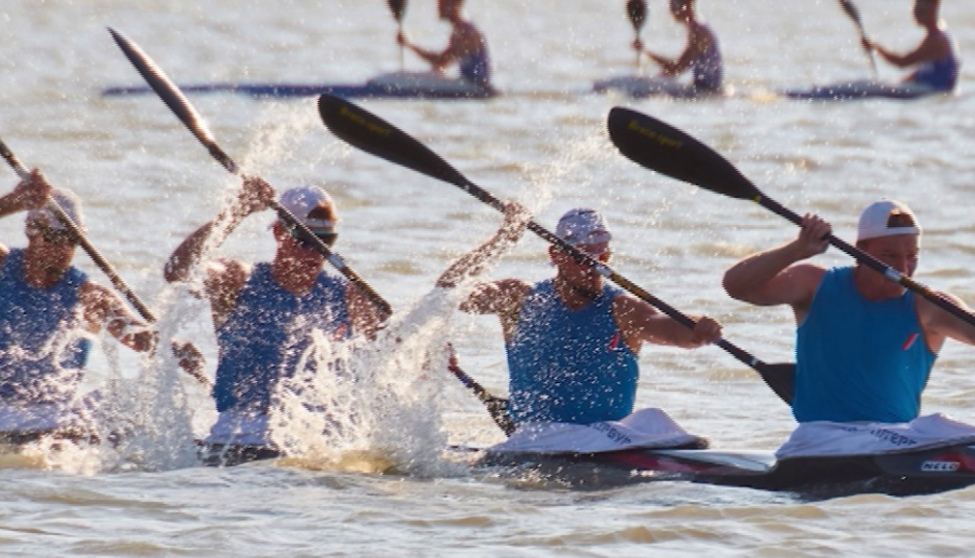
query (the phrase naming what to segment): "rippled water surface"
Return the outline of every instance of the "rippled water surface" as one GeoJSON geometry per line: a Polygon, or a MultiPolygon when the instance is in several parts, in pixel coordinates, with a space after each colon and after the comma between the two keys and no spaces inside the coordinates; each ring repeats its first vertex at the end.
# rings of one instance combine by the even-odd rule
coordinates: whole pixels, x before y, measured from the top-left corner
{"type": "MultiPolygon", "coordinates": [[[[963,555],[970,552],[971,490],[905,498],[869,495],[814,500],[752,490],[660,481],[579,490],[549,479],[470,468],[464,456],[442,457],[446,444],[490,444],[502,438],[474,397],[447,373],[419,371],[428,349],[451,339],[467,372],[500,394],[507,384],[499,327],[490,319],[451,314],[448,302],[425,296],[449,261],[484,239],[500,222],[499,214],[456,188],[348,148],[322,127],[312,98],[276,101],[213,93],[191,97],[226,153],[281,189],[300,183],[322,183],[335,196],[344,220],[337,251],[397,308],[402,343],[352,357],[372,382],[360,390],[327,385],[342,411],[361,418],[342,439],[309,439],[310,417],[287,417],[307,458],[224,469],[200,468],[193,457],[192,437],[204,434],[215,416],[206,393],[159,361],[143,362],[121,350],[98,353],[91,381],[117,380],[120,412],[134,421],[138,435],[127,446],[8,457],[0,460],[0,553],[7,555],[554,555],[590,556],[675,555],[963,555]]],[[[489,192],[527,204],[548,227],[569,207],[588,204],[606,212],[615,232],[615,269],[683,312],[711,314],[725,323],[727,338],[769,362],[790,360],[793,324],[787,310],[746,307],[723,294],[719,276],[737,257],[791,239],[795,226],[753,204],[727,199],[651,173],[622,158],[606,138],[605,118],[619,104],[665,119],[714,147],[773,198],[799,213],[818,212],[832,221],[839,237],[852,241],[858,209],[884,195],[911,203],[926,228],[919,280],[975,303],[972,198],[975,69],[963,65],[961,96],[912,102],[871,101],[827,104],[783,101],[772,94],[776,89],[868,77],[870,71],[851,22],[832,1],[700,0],[703,11],[720,36],[735,97],[691,102],[589,95],[592,81],[633,72],[632,33],[619,0],[468,0],[468,12],[489,38],[501,98],[480,102],[364,101],[362,105],[412,134],[489,192]]],[[[240,182],[217,164],[156,97],[102,98],[102,87],[141,83],[106,31],[110,25],[139,43],[177,82],[359,82],[399,68],[394,22],[384,2],[341,0],[230,1],[7,0],[0,5],[0,136],[27,165],[41,167],[53,183],[74,189],[85,202],[91,240],[160,316],[163,331],[194,339],[216,361],[206,308],[161,281],[162,263],[184,236],[217,213],[240,182]]],[[[638,406],[660,406],[691,431],[708,436],[716,447],[773,450],[795,426],[789,413],[753,372],[715,347],[692,352],[648,347],[642,354],[638,406]]],[[[975,422],[972,349],[950,344],[943,352],[924,398],[924,410],[975,422]]],[[[920,40],[907,0],[859,0],[864,23],[872,38],[904,50],[920,40]]],[[[537,280],[551,274],[542,240],[527,236],[489,275],[537,280]]],[[[251,217],[218,252],[253,261],[271,257],[270,215],[251,217]]],[[[410,2],[403,25],[414,40],[431,48],[446,41],[447,27],[435,19],[433,0],[410,2]]],[[[675,54],[683,43],[682,29],[669,20],[664,0],[652,0],[643,39],[652,49],[675,54]]],[[[963,53],[975,52],[975,3],[954,1],[942,10],[963,53]]],[[[0,239],[9,246],[24,245],[20,215],[0,220],[0,239]]],[[[78,263],[101,282],[100,272],[80,253],[78,263]]],[[[821,261],[839,265],[849,259],[831,250],[821,261]]],[[[901,72],[881,64],[880,77],[895,81],[901,72]]],[[[421,70],[420,61],[407,54],[406,69],[421,70]]]]}

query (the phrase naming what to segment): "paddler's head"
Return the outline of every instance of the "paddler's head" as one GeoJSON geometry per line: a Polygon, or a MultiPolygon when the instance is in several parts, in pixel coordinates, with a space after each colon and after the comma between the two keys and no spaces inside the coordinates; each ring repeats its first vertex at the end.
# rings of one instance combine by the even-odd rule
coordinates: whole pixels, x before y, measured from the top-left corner
{"type": "Polygon", "coordinates": [[[862,213],[859,219],[857,231],[857,247],[863,250],[899,272],[909,277],[916,271],[920,250],[920,241],[922,230],[914,213],[907,205],[900,201],[884,199],[869,205],[862,213]]]}
{"type": "MultiPolygon", "coordinates": [[[[337,238],[338,214],[333,200],[325,190],[316,186],[304,186],[287,190],[282,194],[279,202],[281,206],[289,211],[296,219],[307,227],[317,237],[328,246],[332,246],[337,238]]],[[[276,232],[281,232],[280,236],[287,239],[295,244],[300,248],[314,251],[313,245],[303,239],[297,228],[278,219],[274,225],[276,232]]]]}
{"type": "MultiPolygon", "coordinates": [[[[555,235],[599,262],[604,263],[608,262],[611,256],[610,244],[612,234],[604,217],[595,210],[587,208],[575,208],[567,212],[560,218],[555,231],[555,235]]],[[[579,261],[571,254],[554,245],[549,248],[550,261],[557,267],[559,277],[581,290],[591,290],[594,296],[601,287],[602,277],[592,266],[579,261]]]]}

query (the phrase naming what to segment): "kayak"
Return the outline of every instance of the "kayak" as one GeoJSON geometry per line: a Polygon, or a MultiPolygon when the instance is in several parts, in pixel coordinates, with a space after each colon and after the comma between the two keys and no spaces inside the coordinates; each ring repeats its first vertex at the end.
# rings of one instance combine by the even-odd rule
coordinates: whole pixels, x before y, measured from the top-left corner
{"type": "Polygon", "coordinates": [[[276,449],[264,446],[210,443],[197,439],[198,457],[205,466],[222,467],[230,467],[256,461],[281,458],[283,454],[276,449]]]}
{"type": "Polygon", "coordinates": [[[908,100],[931,96],[949,94],[950,91],[938,90],[922,84],[900,83],[893,84],[869,80],[858,80],[860,81],[845,82],[802,89],[788,89],[780,91],[781,95],[791,99],[810,100],[850,100],[876,98],[883,99],[908,100]]]}
{"type": "Polygon", "coordinates": [[[654,76],[626,75],[609,78],[604,80],[596,81],[593,86],[593,91],[597,93],[610,93],[614,92],[636,98],[656,96],[661,96],[685,99],[696,98],[724,97],[730,96],[731,92],[726,90],[718,91],[702,91],[688,84],[684,84],[666,77],[654,76]]]}
{"type": "Polygon", "coordinates": [[[524,466],[557,473],[568,466],[584,464],[618,473],[612,477],[631,481],[658,480],[679,480],[781,491],[821,492],[828,487],[842,487],[841,492],[881,492],[901,495],[934,492],[975,484],[975,426],[959,422],[939,413],[922,416],[907,423],[844,423],[817,421],[799,424],[783,445],[774,452],[752,450],[736,451],[706,449],[705,439],[688,433],[659,408],[641,409],[619,420],[585,424],[555,423],[531,423],[520,426],[507,440],[483,450],[482,463],[486,465],[524,466]]]}
{"type": "MultiPolygon", "coordinates": [[[[494,88],[458,79],[452,79],[430,72],[396,72],[379,76],[361,84],[312,84],[290,83],[221,83],[180,85],[180,89],[185,93],[238,93],[260,98],[282,98],[315,96],[326,94],[347,98],[454,99],[485,99],[497,96],[498,92],[494,88]]],[[[120,96],[153,93],[149,86],[121,86],[105,88],[102,92],[103,96],[120,96]]]]}
{"type": "Polygon", "coordinates": [[[773,452],[752,450],[730,451],[703,449],[634,449],[588,454],[541,454],[530,452],[494,452],[489,448],[481,451],[480,465],[490,467],[511,467],[553,470],[584,464],[593,467],[614,470],[635,482],[673,480],[815,495],[844,495],[858,493],[879,493],[901,496],[932,493],[961,488],[975,484],[975,444],[960,444],[911,452],[875,455],[806,457],[777,459],[773,452]]]}

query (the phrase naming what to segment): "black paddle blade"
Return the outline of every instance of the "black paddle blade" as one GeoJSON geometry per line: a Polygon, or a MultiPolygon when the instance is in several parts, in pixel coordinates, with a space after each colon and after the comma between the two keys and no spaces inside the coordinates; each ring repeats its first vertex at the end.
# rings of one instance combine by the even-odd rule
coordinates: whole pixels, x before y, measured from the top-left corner
{"type": "Polygon", "coordinates": [[[739,172],[737,168],[712,149],[693,137],[665,123],[647,115],[616,106],[610,112],[607,125],[611,140],[624,156],[645,167],[676,179],[697,185],[720,194],[736,198],[756,201],[764,196],[756,186],[739,172]]]}
{"type": "Polygon", "coordinates": [[[768,364],[762,363],[756,367],[762,378],[768,386],[783,401],[791,407],[794,395],[795,377],[795,364],[791,363],[784,363],[768,364]]]}
{"type": "Polygon", "coordinates": [[[162,70],[140,47],[123,35],[112,28],[108,29],[115,41],[132,64],[161,99],[176,115],[184,124],[208,149],[212,155],[232,173],[237,173],[237,166],[229,157],[219,149],[212,134],[208,128],[204,120],[197,112],[179,89],[162,70]]]}
{"type": "Polygon", "coordinates": [[[320,115],[325,126],[339,138],[353,146],[366,152],[424,174],[456,185],[466,189],[470,183],[464,176],[438,155],[417,140],[375,115],[339,97],[324,94],[319,97],[318,106],[320,115]]]}
{"type": "Polygon", "coordinates": [[[862,29],[862,24],[860,16],[858,9],[854,3],[850,0],[839,0],[841,7],[848,16],[855,22],[858,27],[862,29]]]}
{"type": "Polygon", "coordinates": [[[629,0],[626,6],[628,17],[635,31],[638,33],[645,23],[647,15],[647,6],[645,0],[629,0]]]}
{"type": "Polygon", "coordinates": [[[402,21],[403,16],[405,12],[407,2],[404,0],[388,0],[388,4],[391,11],[396,21],[398,22],[402,21]]]}

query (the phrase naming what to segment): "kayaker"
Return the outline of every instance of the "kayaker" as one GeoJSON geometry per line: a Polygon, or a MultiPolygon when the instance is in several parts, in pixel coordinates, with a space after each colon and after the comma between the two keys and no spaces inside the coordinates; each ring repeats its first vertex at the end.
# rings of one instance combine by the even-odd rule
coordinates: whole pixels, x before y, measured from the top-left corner
{"type": "Polygon", "coordinates": [[[631,44],[636,51],[643,53],[660,65],[664,76],[676,78],[688,70],[692,71],[692,84],[695,89],[702,92],[717,92],[721,90],[723,81],[723,63],[716,35],[710,27],[697,19],[695,12],[695,0],[671,0],[669,6],[672,17],[687,27],[687,43],[682,53],[674,59],[668,58],[644,49],[642,41],[638,38],[631,44]]]}
{"type": "MultiPolygon", "coordinates": [[[[919,417],[922,394],[938,354],[947,338],[975,345],[975,328],[864,264],[829,269],[806,260],[824,252],[829,244],[824,238],[831,232],[831,225],[818,216],[806,214],[798,237],[790,243],[743,258],[725,273],[723,285],[731,297],[760,306],[791,305],[797,325],[796,346],[797,363],[793,415],[800,424],[815,421],[904,423],[919,417]]],[[[885,199],[869,205],[859,217],[856,247],[909,278],[915,273],[920,253],[921,227],[915,215],[905,203],[885,199]]],[[[953,294],[937,293],[965,310],[967,306],[953,294]]]]}
{"type": "Polygon", "coordinates": [[[903,79],[904,83],[914,83],[930,86],[933,90],[950,91],[955,88],[959,74],[960,60],[956,49],[946,29],[946,24],[939,16],[940,0],[914,0],[913,15],[916,22],[925,29],[925,36],[914,50],[904,54],[895,53],[864,37],[862,41],[864,48],[874,50],[890,63],[900,68],[917,67],[914,71],[903,79]]]}
{"type": "MultiPolygon", "coordinates": [[[[321,364],[311,354],[314,332],[320,332],[322,338],[338,342],[350,339],[354,333],[367,334],[374,332],[380,321],[374,306],[357,288],[324,272],[325,258],[309,244],[299,239],[286,223],[276,219],[270,227],[277,248],[273,260],[250,266],[239,260],[224,258],[201,261],[205,249],[215,248],[247,217],[268,208],[275,195],[274,189],[260,178],[247,177],[237,198],[227,210],[188,236],[172,254],[165,267],[165,279],[169,282],[190,281],[194,268],[203,267],[201,296],[209,302],[219,350],[213,393],[219,415],[207,441],[228,445],[272,447],[267,416],[276,404],[275,391],[282,379],[292,378],[299,372],[315,373],[321,364]]],[[[337,240],[338,213],[331,197],[320,187],[309,186],[290,189],[282,193],[279,203],[329,246],[337,240]]]]}
{"type": "MultiPolygon", "coordinates": [[[[605,283],[601,275],[554,246],[549,249],[549,257],[556,270],[556,277],[534,284],[512,278],[477,285],[461,306],[462,311],[480,314],[496,314],[500,319],[508,358],[510,411],[516,424],[553,422],[583,424],[623,419],[633,411],[639,372],[637,358],[643,342],[694,348],[716,341],[721,337],[721,325],[708,317],[697,318],[697,325],[693,331],[681,325],[643,301],[605,283]]],[[[609,262],[612,235],[603,217],[593,209],[577,208],[566,212],[558,222],[555,234],[601,262],[609,262]]],[[[496,238],[457,261],[460,268],[477,268],[473,261],[499,248],[496,238]]],[[[438,280],[438,285],[449,288],[458,281],[453,267],[438,280]]],[[[512,220],[507,220],[499,235],[512,228],[512,220]]]]}
{"type": "MultiPolygon", "coordinates": [[[[70,407],[78,405],[77,392],[90,351],[93,336],[104,329],[125,346],[140,352],[153,350],[157,336],[109,289],[92,282],[85,273],[72,265],[78,240],[47,206],[49,200],[55,201],[69,218],[83,231],[84,221],[80,202],[72,191],[53,188],[37,169],[9,193],[0,198],[0,218],[26,210],[25,231],[28,241],[27,247],[10,249],[0,243],[0,403],[3,407],[1,430],[7,433],[25,428],[34,431],[57,431],[64,420],[70,421],[70,407]],[[19,424],[22,418],[30,424],[19,424]]],[[[64,432],[70,437],[80,433],[64,432]]]]}
{"type": "Polygon", "coordinates": [[[447,21],[451,24],[452,30],[447,47],[441,52],[424,49],[411,42],[401,31],[397,35],[397,43],[409,49],[431,64],[434,71],[441,73],[452,64],[457,63],[461,79],[486,87],[490,87],[491,69],[486,40],[482,34],[473,24],[462,17],[463,0],[438,0],[438,12],[440,19],[447,21]]]}

